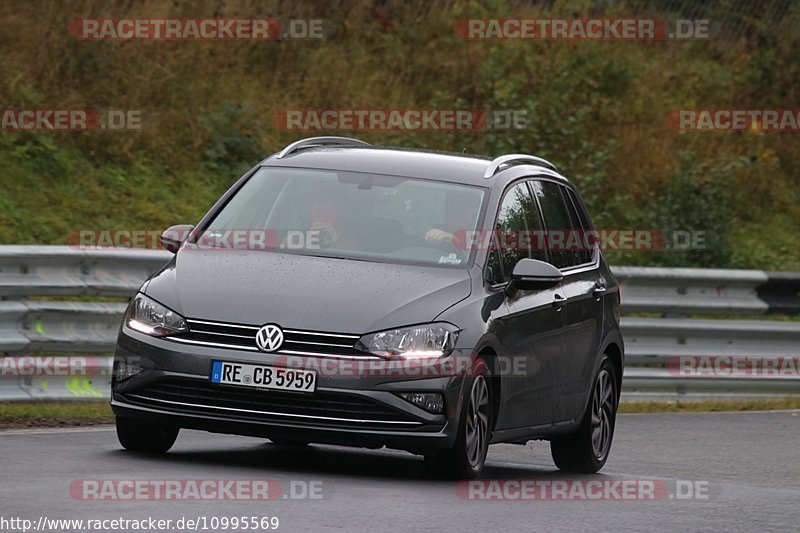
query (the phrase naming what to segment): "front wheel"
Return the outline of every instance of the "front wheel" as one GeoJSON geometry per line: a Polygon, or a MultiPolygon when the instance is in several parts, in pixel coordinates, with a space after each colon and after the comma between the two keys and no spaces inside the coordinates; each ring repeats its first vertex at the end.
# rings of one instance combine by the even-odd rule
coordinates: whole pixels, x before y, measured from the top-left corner
{"type": "Polygon", "coordinates": [[[551,453],[556,466],[563,471],[575,473],[596,473],[603,467],[607,460],[613,438],[618,402],[617,382],[614,367],[609,357],[604,355],[593,385],[591,398],[579,428],[575,433],[551,439],[551,453]]]}
{"type": "Polygon", "coordinates": [[[179,428],[137,419],[116,417],[116,430],[119,442],[126,449],[132,452],[151,454],[162,454],[167,452],[173,445],[179,433],[179,428]]]}
{"type": "Polygon", "coordinates": [[[474,478],[479,476],[483,469],[487,455],[492,425],[492,413],[491,390],[487,381],[488,368],[484,360],[478,357],[473,367],[474,373],[468,393],[465,399],[464,411],[460,421],[456,442],[454,447],[445,451],[425,456],[426,460],[444,476],[455,478],[474,478]]]}

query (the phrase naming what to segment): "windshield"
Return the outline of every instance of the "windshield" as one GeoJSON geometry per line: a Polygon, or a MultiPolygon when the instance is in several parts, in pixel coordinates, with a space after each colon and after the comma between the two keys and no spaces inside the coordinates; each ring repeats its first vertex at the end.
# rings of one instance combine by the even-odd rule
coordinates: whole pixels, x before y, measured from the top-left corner
{"type": "Polygon", "coordinates": [[[237,249],[267,249],[329,257],[450,267],[466,267],[470,251],[463,241],[464,232],[475,230],[479,221],[484,195],[483,188],[422,179],[339,171],[263,167],[256,172],[230,200],[195,241],[207,246],[237,249]]]}

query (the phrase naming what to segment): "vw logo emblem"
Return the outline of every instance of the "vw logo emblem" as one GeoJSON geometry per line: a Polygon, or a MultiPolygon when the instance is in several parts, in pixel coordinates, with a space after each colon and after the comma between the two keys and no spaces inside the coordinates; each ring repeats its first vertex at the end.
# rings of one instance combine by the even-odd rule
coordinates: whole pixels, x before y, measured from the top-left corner
{"type": "Polygon", "coordinates": [[[259,349],[266,352],[274,352],[280,348],[284,341],[284,335],[282,329],[278,326],[274,324],[267,324],[258,331],[256,335],[256,343],[259,349]]]}

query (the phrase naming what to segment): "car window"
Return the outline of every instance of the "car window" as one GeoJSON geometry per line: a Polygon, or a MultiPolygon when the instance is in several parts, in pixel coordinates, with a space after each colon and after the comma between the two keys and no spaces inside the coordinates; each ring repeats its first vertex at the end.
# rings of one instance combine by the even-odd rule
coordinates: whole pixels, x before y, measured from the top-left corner
{"type": "Polygon", "coordinates": [[[579,244],[579,259],[581,264],[590,263],[593,258],[593,242],[590,238],[592,228],[585,215],[573,191],[562,186],[562,193],[565,197],[574,228],[578,228],[580,237],[579,244]]]}
{"type": "Polygon", "coordinates": [[[487,283],[491,285],[502,283],[505,278],[503,274],[501,261],[499,252],[497,248],[496,242],[493,240],[488,254],[486,267],[484,273],[484,277],[487,283]]]}
{"type": "Polygon", "coordinates": [[[476,231],[485,194],[484,188],[432,180],[354,172],[272,167],[265,167],[258,170],[236,193],[199,235],[200,242],[217,247],[268,249],[282,252],[393,263],[403,263],[458,268],[466,268],[470,253],[465,243],[465,234],[476,231]],[[237,241],[227,236],[233,233],[245,237],[237,241]]]}
{"type": "Polygon", "coordinates": [[[494,283],[501,283],[510,281],[513,268],[520,259],[527,258],[546,260],[546,252],[539,243],[542,233],[542,227],[537,208],[525,184],[521,183],[514,186],[507,191],[501,203],[494,232],[494,251],[490,250],[487,266],[491,267],[494,275],[494,283]],[[500,261],[503,265],[498,268],[500,261]]]}
{"type": "MultiPolygon", "coordinates": [[[[449,190],[438,187],[420,187],[413,183],[409,185],[401,184],[379,196],[376,202],[372,205],[371,214],[372,218],[397,220],[405,234],[423,236],[428,229],[436,227],[443,227],[447,224],[445,214],[447,209],[448,195],[449,190]],[[410,212],[414,212],[414,216],[408,216],[410,212]]],[[[470,223],[475,222],[469,219],[470,223]]]]}
{"type": "Polygon", "coordinates": [[[574,227],[565,199],[561,191],[562,187],[555,183],[548,181],[537,181],[531,182],[533,192],[541,208],[547,231],[547,236],[546,240],[552,264],[561,269],[577,265],[582,263],[580,252],[579,232],[579,228],[574,227]]]}

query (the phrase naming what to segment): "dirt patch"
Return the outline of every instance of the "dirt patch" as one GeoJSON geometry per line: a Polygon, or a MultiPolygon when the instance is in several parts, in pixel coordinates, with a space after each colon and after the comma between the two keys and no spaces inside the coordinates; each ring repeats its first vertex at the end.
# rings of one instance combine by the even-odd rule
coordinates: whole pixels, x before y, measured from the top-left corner
{"type": "Polygon", "coordinates": [[[52,418],[32,419],[26,419],[22,418],[20,419],[0,420],[0,429],[16,429],[39,428],[81,427],[113,424],[112,417],[106,420],[102,419],[83,418],[65,419],[52,418]]]}

